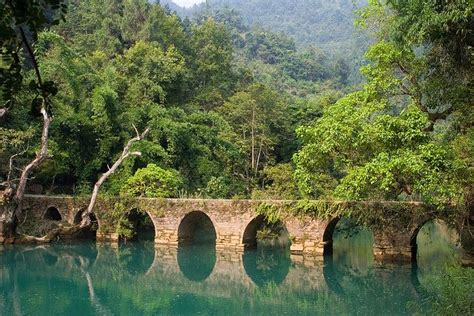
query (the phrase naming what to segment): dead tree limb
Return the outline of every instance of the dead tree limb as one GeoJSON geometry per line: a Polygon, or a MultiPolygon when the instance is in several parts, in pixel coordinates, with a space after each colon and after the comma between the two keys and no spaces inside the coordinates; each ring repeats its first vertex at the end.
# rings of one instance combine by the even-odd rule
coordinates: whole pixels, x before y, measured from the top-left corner
{"type": "Polygon", "coordinates": [[[72,236],[88,230],[90,227],[83,227],[78,225],[70,226],[64,226],[60,225],[62,226],[50,230],[47,234],[42,237],[38,237],[24,234],[16,234],[14,241],[17,244],[47,244],[52,242],[58,239],[58,237],[65,236],[72,236]]]}
{"type": "Polygon", "coordinates": [[[22,155],[28,151],[28,148],[26,148],[26,149],[22,151],[12,155],[9,160],[9,169],[6,181],[6,183],[10,183],[11,181],[11,176],[14,168],[13,164],[13,160],[17,157],[22,155]]]}
{"type": "Polygon", "coordinates": [[[3,107],[5,108],[0,108],[0,119],[2,119],[8,114],[9,108],[7,107],[3,107]]]}
{"type": "Polygon", "coordinates": [[[130,139],[124,148],[121,155],[113,165],[109,168],[107,172],[103,173],[95,184],[93,190],[90,202],[87,209],[82,215],[81,227],[90,225],[90,214],[92,213],[98,194],[100,188],[107,178],[115,172],[125,159],[131,155],[140,156],[142,152],[130,152],[132,145],[136,142],[144,139],[149,131],[148,127],[141,135],[138,131],[135,126],[133,126],[136,133],[136,137],[130,139]]]}
{"type": "Polygon", "coordinates": [[[0,200],[4,203],[10,203],[15,194],[13,182],[20,180],[18,179],[12,179],[12,177],[13,169],[22,170],[17,168],[13,166],[13,160],[17,157],[25,153],[28,149],[28,148],[20,152],[12,155],[9,160],[9,168],[7,176],[7,178],[4,182],[0,183],[0,187],[4,187],[5,189],[0,194],[0,200]]]}
{"type": "MultiPolygon", "coordinates": [[[[29,174],[36,168],[46,159],[48,158],[48,147],[49,127],[52,119],[47,112],[45,106],[42,106],[41,111],[43,118],[43,124],[40,149],[35,158],[22,170],[17,190],[16,191],[15,199],[17,203],[17,213],[21,213],[21,202],[25,193],[25,190],[29,174]]],[[[43,105],[45,102],[43,100],[43,105]]]]}

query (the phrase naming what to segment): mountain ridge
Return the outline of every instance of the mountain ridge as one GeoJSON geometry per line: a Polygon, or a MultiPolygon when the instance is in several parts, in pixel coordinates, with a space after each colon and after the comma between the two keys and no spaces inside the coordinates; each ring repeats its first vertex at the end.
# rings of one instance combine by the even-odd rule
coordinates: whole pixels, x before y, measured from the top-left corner
{"type": "Polygon", "coordinates": [[[285,0],[209,0],[205,3],[199,4],[189,8],[182,8],[171,0],[162,0],[161,5],[168,5],[169,9],[175,12],[182,17],[194,16],[210,11],[216,11],[228,8],[236,10],[242,17],[244,23],[253,26],[258,25],[274,32],[282,32],[294,39],[297,46],[302,47],[314,45],[328,53],[335,53],[341,56],[346,56],[356,49],[361,54],[367,47],[369,40],[365,33],[355,28],[354,23],[356,17],[354,10],[366,4],[365,0],[356,1],[348,0],[325,1],[319,0],[301,0],[297,1],[285,0]]]}

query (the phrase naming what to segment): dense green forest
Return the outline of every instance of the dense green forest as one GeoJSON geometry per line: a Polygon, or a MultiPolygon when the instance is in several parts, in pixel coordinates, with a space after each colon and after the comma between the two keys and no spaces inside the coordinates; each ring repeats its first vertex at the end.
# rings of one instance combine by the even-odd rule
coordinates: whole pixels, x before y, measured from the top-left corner
{"type": "Polygon", "coordinates": [[[225,12],[234,12],[240,16],[242,23],[256,29],[258,34],[265,30],[290,38],[298,48],[305,49],[309,52],[316,50],[327,59],[333,62],[344,62],[350,69],[350,80],[355,83],[361,80],[358,70],[364,61],[363,56],[369,44],[369,35],[364,29],[355,27],[356,13],[357,9],[367,4],[367,1],[340,0],[336,1],[308,0],[297,1],[281,0],[209,0],[188,9],[179,7],[172,0],[160,0],[161,4],[168,7],[182,17],[190,17],[198,15],[207,15],[211,14],[218,16],[225,12]]]}
{"type": "MultiPolygon", "coordinates": [[[[166,7],[144,1],[70,0],[63,21],[38,33],[29,34],[43,81],[40,90],[36,82],[34,62],[28,56],[8,59],[8,49],[2,52],[2,102],[9,111],[2,118],[0,156],[2,181],[12,183],[38,150],[41,127],[39,108],[42,99],[51,100],[46,110],[53,117],[49,131],[49,156],[29,181],[32,192],[88,194],[100,174],[108,170],[121,152],[124,145],[138,130],[151,129],[148,137],[134,146],[142,156],[131,156],[105,184],[104,193],[142,196],[276,198],[411,199],[437,204],[448,202],[468,203],[472,198],[473,169],[472,58],[472,4],[464,1],[445,3],[388,1],[385,5],[374,2],[360,10],[358,24],[378,40],[366,53],[368,63],[360,69],[367,82],[358,87],[351,85],[351,71],[346,61],[328,56],[329,46],[323,49],[306,44],[314,40],[298,38],[299,45],[289,36],[249,24],[257,21],[230,8],[201,12],[190,18],[181,18],[166,7]],[[12,72],[22,80],[12,80],[12,72]]],[[[318,2],[325,17],[353,14],[347,0],[330,3],[318,2]]],[[[300,27],[322,44],[324,30],[289,22],[283,28],[300,27]]],[[[342,33],[328,29],[326,33],[341,36],[327,41],[334,45],[353,35],[352,29],[342,33]]],[[[263,10],[262,2],[250,1],[244,12],[263,10]]],[[[273,1],[264,9],[280,13],[286,6],[273,1]]],[[[304,1],[293,9],[311,12],[313,1],[304,1]]]]}
{"type": "Polygon", "coordinates": [[[364,43],[364,32],[358,31],[353,23],[356,18],[354,10],[365,5],[367,1],[340,0],[336,1],[310,0],[291,1],[287,0],[210,0],[188,9],[182,8],[174,4],[172,0],[159,0],[164,5],[168,5],[171,10],[176,12],[181,16],[190,16],[208,11],[237,10],[242,17],[245,24],[250,25],[259,25],[274,32],[286,34],[293,38],[298,46],[316,45],[327,52],[345,53],[364,43]]]}

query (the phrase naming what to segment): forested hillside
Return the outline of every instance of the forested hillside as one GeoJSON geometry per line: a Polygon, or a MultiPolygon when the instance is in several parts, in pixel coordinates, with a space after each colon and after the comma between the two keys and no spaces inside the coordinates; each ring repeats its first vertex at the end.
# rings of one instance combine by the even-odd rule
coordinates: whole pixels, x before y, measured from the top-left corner
{"type": "MultiPolygon", "coordinates": [[[[31,183],[41,184],[42,192],[89,193],[99,174],[107,170],[120,153],[124,143],[135,134],[133,126],[140,130],[150,127],[150,136],[135,147],[143,155],[129,158],[119,171],[107,182],[105,190],[111,194],[131,192],[136,195],[155,196],[201,195],[212,197],[250,196],[263,190],[275,179],[281,182],[292,181],[291,157],[298,147],[295,131],[296,127],[320,115],[322,105],[335,100],[339,90],[346,87],[347,71],[342,63],[332,64],[318,51],[299,52],[292,41],[285,36],[246,27],[233,12],[214,16],[202,16],[194,21],[182,20],[159,5],[144,1],[70,1],[64,22],[38,35],[35,50],[43,80],[54,84],[55,95],[49,110],[54,116],[50,129],[50,159],[44,162],[31,183]],[[155,188],[143,184],[151,181],[168,186],[155,188]]],[[[23,86],[14,96],[18,104],[12,107],[2,125],[2,174],[5,180],[9,171],[9,158],[14,154],[13,166],[21,166],[33,157],[38,145],[34,141],[42,131],[35,119],[39,114],[35,95],[36,85],[27,85],[35,76],[33,69],[25,67],[23,86]]],[[[273,188],[270,194],[296,196],[296,188],[286,193],[273,188]]]]}
{"type": "Polygon", "coordinates": [[[256,26],[275,33],[282,33],[294,40],[297,47],[301,48],[312,46],[320,50],[332,60],[343,59],[351,68],[355,75],[363,62],[363,55],[369,44],[369,36],[364,30],[355,28],[354,24],[356,17],[354,10],[366,6],[367,0],[337,0],[333,1],[317,0],[303,0],[299,1],[285,0],[211,0],[191,8],[187,9],[179,7],[170,0],[161,0],[162,4],[168,5],[170,9],[175,11],[182,16],[190,17],[202,14],[211,14],[228,10],[233,10],[242,17],[243,24],[252,27],[256,26]]]}
{"type": "Polygon", "coordinates": [[[195,7],[187,9],[180,8],[170,0],[161,0],[161,4],[169,4],[171,10],[176,10],[181,14],[191,15],[205,11],[215,11],[227,8],[237,10],[242,17],[245,24],[250,25],[259,25],[274,32],[282,32],[292,37],[298,46],[306,46],[315,44],[326,50],[333,50],[340,52],[342,47],[348,49],[360,39],[360,33],[354,28],[354,21],[356,17],[354,10],[366,4],[365,0],[354,1],[350,0],[336,0],[332,1],[318,0],[300,0],[296,1],[288,0],[210,0],[195,7]]]}

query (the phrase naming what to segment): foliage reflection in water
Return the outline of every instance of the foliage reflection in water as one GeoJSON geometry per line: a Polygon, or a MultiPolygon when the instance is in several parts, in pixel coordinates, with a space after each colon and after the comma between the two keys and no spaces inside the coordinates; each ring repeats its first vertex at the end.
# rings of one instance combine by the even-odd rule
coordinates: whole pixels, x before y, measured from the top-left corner
{"type": "Polygon", "coordinates": [[[414,280],[411,266],[381,266],[375,263],[370,251],[373,241],[371,233],[365,230],[360,230],[349,238],[339,236],[340,230],[335,229],[333,255],[320,260],[290,255],[287,250],[259,248],[245,253],[216,251],[214,245],[200,245],[172,248],[157,248],[151,243],[130,243],[121,247],[102,246],[86,243],[71,245],[54,244],[49,246],[33,247],[12,246],[3,248],[1,257],[0,308],[5,315],[36,315],[66,314],[71,315],[182,315],[199,313],[221,315],[266,314],[295,315],[336,314],[409,314],[414,310],[423,312],[422,300],[426,299],[414,280]]]}
{"type": "Polygon", "coordinates": [[[262,247],[252,251],[246,251],[243,255],[243,259],[242,259],[245,271],[248,276],[257,286],[262,287],[273,285],[280,285],[286,278],[289,272],[291,265],[291,261],[289,253],[286,249],[276,249],[269,247],[262,247]]]}

